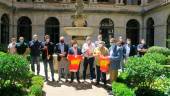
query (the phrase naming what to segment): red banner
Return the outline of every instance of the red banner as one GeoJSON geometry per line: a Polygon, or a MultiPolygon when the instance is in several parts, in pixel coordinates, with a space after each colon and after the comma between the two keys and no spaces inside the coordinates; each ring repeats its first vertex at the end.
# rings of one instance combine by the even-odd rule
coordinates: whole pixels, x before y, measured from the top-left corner
{"type": "Polygon", "coordinates": [[[110,60],[108,56],[99,56],[99,60],[100,68],[101,72],[106,72],[104,73],[108,72],[109,68],[108,65],[109,67],[110,60]]]}
{"type": "Polygon", "coordinates": [[[68,57],[67,57],[70,62],[69,69],[70,72],[76,72],[80,69],[79,68],[82,58],[82,56],[80,55],[68,55],[68,57]]]}

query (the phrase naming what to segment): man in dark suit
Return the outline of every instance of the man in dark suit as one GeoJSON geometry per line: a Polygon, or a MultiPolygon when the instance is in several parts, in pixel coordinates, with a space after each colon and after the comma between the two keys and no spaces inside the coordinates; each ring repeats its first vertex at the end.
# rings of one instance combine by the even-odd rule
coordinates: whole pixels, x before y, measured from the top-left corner
{"type": "Polygon", "coordinates": [[[127,39],[125,46],[126,52],[126,59],[132,56],[135,56],[137,53],[136,46],[131,44],[131,39],[127,39]]]}
{"type": "Polygon", "coordinates": [[[43,46],[44,46],[42,53],[42,57],[44,65],[45,75],[46,81],[48,81],[48,69],[47,71],[48,67],[47,69],[48,65],[48,63],[51,71],[52,82],[53,81],[55,81],[54,76],[54,72],[53,57],[54,49],[54,45],[51,41],[50,43],[50,39],[49,35],[46,35],[45,38],[45,42],[43,42],[43,46]]]}
{"type": "Polygon", "coordinates": [[[68,79],[67,81],[68,77],[68,61],[66,57],[67,57],[69,47],[68,44],[67,45],[64,41],[64,37],[62,36],[60,37],[60,41],[57,45],[56,43],[55,49],[55,53],[58,55],[58,59],[57,57],[59,63],[58,68],[58,72],[59,76],[58,81],[60,81],[63,75],[64,78],[65,77],[67,83],[68,79]]]}
{"type": "Polygon", "coordinates": [[[31,59],[31,68],[33,72],[35,72],[35,68],[34,65],[37,64],[37,75],[39,75],[40,69],[40,54],[43,47],[42,42],[38,40],[38,36],[37,35],[33,35],[33,40],[29,42],[30,53],[31,59]]]}

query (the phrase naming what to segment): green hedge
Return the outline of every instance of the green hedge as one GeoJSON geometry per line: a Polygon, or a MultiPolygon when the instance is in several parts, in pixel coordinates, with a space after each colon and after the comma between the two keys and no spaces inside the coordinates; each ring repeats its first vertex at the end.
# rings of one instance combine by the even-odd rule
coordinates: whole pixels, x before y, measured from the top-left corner
{"type": "Polygon", "coordinates": [[[21,56],[17,55],[13,55],[1,52],[0,53],[0,96],[5,96],[2,94],[5,94],[7,96],[15,96],[14,94],[19,94],[17,95],[16,96],[22,96],[23,93],[21,93],[25,90],[23,90],[24,85],[26,85],[29,81],[29,64],[27,60],[21,56]],[[14,95],[11,95],[12,94],[14,95]]]}
{"type": "Polygon", "coordinates": [[[32,80],[31,84],[32,82],[32,86],[30,88],[30,96],[42,96],[43,90],[42,90],[44,82],[43,77],[41,76],[34,76],[34,78],[33,76],[31,80],[32,80]]]}
{"type": "Polygon", "coordinates": [[[25,80],[27,80],[29,72],[29,64],[27,60],[21,56],[17,55],[14,55],[3,53],[1,51],[0,56],[0,76],[1,80],[0,84],[2,88],[3,87],[5,82],[8,80],[10,80],[10,84],[15,84],[16,82],[20,83],[24,83],[25,80]]]}
{"type": "Polygon", "coordinates": [[[148,53],[160,53],[167,56],[170,55],[170,49],[169,49],[165,47],[153,46],[154,47],[150,47],[147,52],[148,53]]]}
{"type": "Polygon", "coordinates": [[[135,96],[135,95],[134,91],[126,86],[125,84],[113,82],[112,85],[112,89],[114,96],[135,96]]]}
{"type": "Polygon", "coordinates": [[[151,86],[156,78],[162,76],[164,73],[164,67],[155,61],[153,60],[155,59],[152,59],[145,57],[140,58],[136,57],[132,58],[130,58],[127,63],[126,66],[126,72],[128,73],[128,77],[132,80],[129,81],[131,82],[133,86],[142,87],[147,87],[151,88],[153,86],[151,86]]]}
{"type": "Polygon", "coordinates": [[[162,65],[166,65],[167,63],[167,57],[164,55],[160,53],[146,53],[144,56],[145,58],[154,60],[154,62],[155,60],[157,64],[158,63],[162,65]]]}
{"type": "Polygon", "coordinates": [[[30,95],[28,96],[42,96],[43,93],[42,88],[40,85],[32,85],[30,88],[30,95]]]}

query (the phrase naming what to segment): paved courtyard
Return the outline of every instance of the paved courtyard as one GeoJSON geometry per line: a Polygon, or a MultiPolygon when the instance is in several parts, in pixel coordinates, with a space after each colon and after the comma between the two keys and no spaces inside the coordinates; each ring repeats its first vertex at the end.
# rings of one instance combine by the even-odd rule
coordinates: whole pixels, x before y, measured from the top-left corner
{"type": "MultiPolygon", "coordinates": [[[[64,82],[45,82],[44,85],[43,89],[45,93],[45,96],[113,96],[108,94],[110,93],[104,88],[100,86],[95,86],[95,85],[90,83],[90,79],[89,81],[88,79],[86,83],[82,83],[78,84],[75,79],[75,82],[71,84],[69,83],[65,83],[63,79],[62,81],[64,82]]],[[[40,75],[44,76],[44,67],[42,63],[41,64],[41,70],[40,75]]],[[[58,76],[59,75],[55,74],[55,78],[57,81],[58,76]]],[[[51,76],[50,72],[49,71],[49,76],[51,76]]],[[[48,79],[51,80],[51,78],[48,79]]],[[[81,80],[80,80],[81,82],[83,81],[81,80]]]]}

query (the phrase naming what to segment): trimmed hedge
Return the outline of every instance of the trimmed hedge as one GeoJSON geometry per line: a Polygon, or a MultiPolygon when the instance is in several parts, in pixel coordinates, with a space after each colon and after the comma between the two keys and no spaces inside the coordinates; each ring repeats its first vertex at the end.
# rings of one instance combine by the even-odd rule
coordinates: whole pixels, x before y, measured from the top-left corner
{"type": "Polygon", "coordinates": [[[170,55],[170,49],[169,49],[165,47],[153,46],[154,47],[150,47],[147,52],[148,53],[160,53],[167,56],[170,55]]]}
{"type": "Polygon", "coordinates": [[[155,60],[157,64],[158,63],[162,65],[166,65],[167,63],[167,57],[164,55],[160,53],[146,53],[144,56],[145,58],[154,60],[154,62],[155,60]]]}
{"type": "Polygon", "coordinates": [[[42,88],[40,85],[32,85],[30,88],[30,96],[42,96],[43,93],[42,88]]]}
{"type": "Polygon", "coordinates": [[[112,85],[112,89],[114,96],[135,96],[135,95],[134,91],[126,86],[125,84],[113,82],[112,85]]]}
{"type": "Polygon", "coordinates": [[[43,92],[42,88],[43,88],[44,81],[42,76],[34,76],[34,78],[33,76],[31,80],[33,81],[31,81],[32,85],[30,88],[30,96],[42,96],[43,92]]]}

